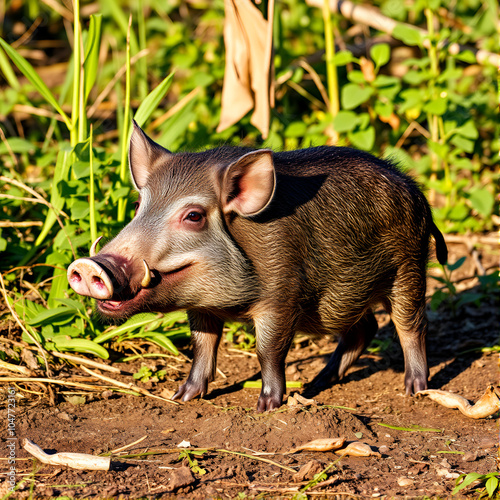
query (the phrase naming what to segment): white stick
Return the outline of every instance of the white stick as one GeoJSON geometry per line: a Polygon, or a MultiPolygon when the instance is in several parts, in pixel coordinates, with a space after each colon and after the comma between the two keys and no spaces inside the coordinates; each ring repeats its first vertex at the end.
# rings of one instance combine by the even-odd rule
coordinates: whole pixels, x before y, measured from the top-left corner
{"type": "Polygon", "coordinates": [[[24,439],[23,446],[25,450],[43,463],[51,465],[65,466],[76,469],[85,470],[109,470],[111,461],[110,457],[101,457],[87,454],[77,453],[67,453],[63,452],[50,455],[46,454],[39,446],[27,439],[24,439]]]}

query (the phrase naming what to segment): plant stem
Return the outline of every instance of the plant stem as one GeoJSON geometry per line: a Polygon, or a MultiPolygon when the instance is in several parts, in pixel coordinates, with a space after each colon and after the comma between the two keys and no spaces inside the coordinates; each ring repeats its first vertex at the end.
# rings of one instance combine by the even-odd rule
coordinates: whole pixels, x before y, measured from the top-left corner
{"type": "Polygon", "coordinates": [[[90,223],[91,241],[94,242],[97,238],[96,213],[95,201],[94,182],[93,154],[92,143],[93,145],[93,127],[90,123],[89,150],[89,164],[90,170],[89,177],[89,199],[90,219],[90,223]]]}
{"type": "MultiPolygon", "coordinates": [[[[337,70],[334,59],[335,55],[335,45],[334,41],[333,30],[329,0],[324,0],[323,7],[323,14],[325,37],[325,53],[327,76],[327,82],[329,102],[327,104],[328,108],[333,120],[339,111],[340,107],[339,102],[339,95],[337,70]]],[[[338,139],[338,134],[332,129],[330,134],[335,143],[338,139]]]]}
{"type": "MultiPolygon", "coordinates": [[[[130,43],[130,39],[132,19],[132,15],[130,15],[127,35],[126,50],[126,81],[125,98],[123,130],[121,141],[121,149],[120,178],[120,183],[122,187],[126,184],[127,176],[127,162],[128,140],[130,125],[130,105],[131,83],[130,43]]],[[[125,219],[127,197],[123,197],[118,200],[118,221],[122,223],[125,219]]]]}
{"type": "Polygon", "coordinates": [[[80,85],[81,69],[81,48],[80,9],[80,0],[73,0],[74,22],[73,30],[74,28],[73,59],[73,86],[72,109],[72,128],[70,129],[71,145],[73,148],[78,142],[78,137],[79,133],[76,125],[79,118],[80,85]]]}

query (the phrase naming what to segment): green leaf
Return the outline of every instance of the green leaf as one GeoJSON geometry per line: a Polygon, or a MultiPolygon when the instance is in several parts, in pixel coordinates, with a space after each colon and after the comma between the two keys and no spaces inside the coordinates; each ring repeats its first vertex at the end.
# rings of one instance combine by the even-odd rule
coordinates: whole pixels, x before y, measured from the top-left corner
{"type": "Polygon", "coordinates": [[[480,214],[485,217],[489,217],[492,213],[495,201],[493,194],[486,188],[478,188],[469,190],[469,200],[475,210],[480,214]]]}
{"type": "Polygon", "coordinates": [[[455,133],[459,134],[460,135],[469,139],[476,139],[480,136],[479,135],[478,131],[475,125],[473,120],[468,120],[465,124],[455,129],[455,133]]]}
{"type": "Polygon", "coordinates": [[[449,271],[453,271],[456,270],[461,267],[464,263],[466,259],[466,257],[460,257],[454,264],[448,263],[446,266],[449,271]]]}
{"type": "Polygon", "coordinates": [[[65,197],[61,196],[58,187],[59,182],[67,179],[70,165],[70,161],[69,160],[71,151],[67,148],[62,147],[58,152],[56,165],[51,185],[51,193],[50,202],[53,208],[48,211],[42,229],[35,242],[35,246],[41,245],[47,236],[57,219],[55,214],[63,209],[65,202],[65,197]]]}
{"type": "Polygon", "coordinates": [[[163,334],[158,332],[146,332],[145,334],[141,335],[141,339],[142,338],[149,340],[164,348],[169,351],[175,355],[179,355],[179,352],[170,339],[163,334]]]}
{"type": "Polygon", "coordinates": [[[343,50],[336,53],[333,60],[334,65],[338,67],[339,66],[344,66],[349,63],[353,61],[355,59],[350,51],[346,50],[343,50]]]}
{"type": "Polygon", "coordinates": [[[69,130],[73,129],[73,125],[68,117],[59,104],[54,96],[46,85],[42,80],[33,67],[25,58],[20,55],[4,40],[0,37],[0,44],[7,54],[17,67],[36,89],[45,99],[61,116],[64,120],[69,130]]]}
{"type": "Polygon", "coordinates": [[[372,149],[374,145],[375,139],[375,128],[371,126],[366,129],[348,133],[349,138],[355,147],[368,151],[372,149]]]}
{"type": "Polygon", "coordinates": [[[427,103],[423,108],[425,112],[440,116],[444,114],[446,111],[448,103],[448,99],[439,97],[432,100],[427,103]]]}
{"type": "Polygon", "coordinates": [[[10,153],[8,146],[12,152],[16,154],[22,154],[27,153],[32,154],[36,151],[36,147],[29,141],[18,137],[11,137],[6,140],[8,147],[4,142],[0,143],[0,154],[2,155],[10,153]]]}
{"type": "Polygon", "coordinates": [[[465,488],[475,481],[480,479],[484,477],[485,476],[479,473],[474,472],[466,475],[461,475],[458,479],[457,477],[456,485],[453,491],[452,490],[452,495],[454,495],[460,491],[461,490],[465,488]],[[464,480],[459,484],[460,479],[464,480]]]}
{"type": "Polygon", "coordinates": [[[390,59],[390,48],[389,44],[385,43],[379,43],[372,46],[370,52],[371,58],[375,63],[378,68],[386,64],[390,59]]]}
{"type": "Polygon", "coordinates": [[[347,132],[353,130],[356,126],[358,121],[357,118],[357,114],[352,111],[346,111],[342,110],[337,113],[334,119],[333,124],[335,130],[340,133],[347,132]]]}
{"type": "Polygon", "coordinates": [[[357,107],[361,104],[365,102],[370,98],[373,93],[373,89],[369,87],[363,87],[357,84],[353,83],[346,84],[342,88],[341,95],[342,107],[345,109],[353,109],[357,107]]]}
{"type": "Polygon", "coordinates": [[[39,326],[43,324],[50,323],[69,321],[75,314],[75,310],[67,307],[59,307],[53,309],[45,310],[28,321],[27,320],[27,324],[34,326],[39,326]]]}
{"type": "Polygon", "coordinates": [[[84,70],[85,79],[84,84],[84,97],[86,101],[95,82],[99,66],[99,56],[101,32],[102,14],[90,15],[89,30],[85,41],[84,70]]]}
{"type": "Polygon", "coordinates": [[[167,93],[173,79],[174,73],[170,73],[144,100],[136,111],[134,118],[138,125],[142,127],[156,109],[167,93]]]}
{"type": "Polygon", "coordinates": [[[158,315],[154,313],[144,313],[135,315],[124,323],[118,327],[111,329],[111,330],[100,335],[94,339],[95,342],[100,344],[122,334],[131,332],[136,329],[146,325],[158,319],[158,315]]]}
{"type": "Polygon", "coordinates": [[[403,41],[406,45],[415,46],[422,46],[422,35],[418,30],[407,25],[402,24],[398,24],[392,32],[392,36],[397,39],[403,41]]]}
{"type": "Polygon", "coordinates": [[[103,359],[109,359],[109,354],[106,349],[99,345],[94,341],[86,339],[81,339],[69,338],[64,335],[58,335],[53,337],[52,336],[52,341],[58,351],[69,351],[93,354],[103,359]]]}
{"type": "Polygon", "coordinates": [[[499,479],[495,476],[491,476],[486,482],[485,487],[489,497],[491,498],[497,489],[499,483],[499,479]]]}

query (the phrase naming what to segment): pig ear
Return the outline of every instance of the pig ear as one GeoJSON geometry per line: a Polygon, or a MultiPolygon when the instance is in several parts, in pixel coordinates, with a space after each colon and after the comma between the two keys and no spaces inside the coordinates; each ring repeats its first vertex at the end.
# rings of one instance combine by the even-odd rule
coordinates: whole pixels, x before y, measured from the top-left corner
{"type": "Polygon", "coordinates": [[[272,150],[258,150],[246,154],[228,166],[225,172],[222,184],[222,205],[224,213],[235,212],[243,216],[250,216],[258,214],[269,204],[274,194],[276,182],[272,150]]]}
{"type": "Polygon", "coordinates": [[[139,190],[144,187],[155,165],[155,160],[160,156],[170,155],[173,154],[149,138],[133,119],[133,129],[130,140],[129,149],[129,165],[135,187],[139,190]]]}

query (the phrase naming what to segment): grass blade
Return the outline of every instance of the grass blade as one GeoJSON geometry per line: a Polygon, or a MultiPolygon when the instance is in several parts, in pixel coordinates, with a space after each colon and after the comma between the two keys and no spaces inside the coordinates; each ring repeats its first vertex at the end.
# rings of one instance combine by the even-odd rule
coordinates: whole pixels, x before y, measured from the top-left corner
{"type": "Polygon", "coordinates": [[[165,96],[171,85],[174,73],[171,73],[147,96],[136,111],[134,118],[138,125],[142,127],[158,107],[158,106],[165,96]]]}
{"type": "Polygon", "coordinates": [[[56,111],[60,114],[69,130],[73,130],[73,124],[61,107],[52,93],[42,80],[33,67],[25,58],[20,55],[4,40],[0,37],[0,44],[1,46],[17,67],[49,104],[53,106],[56,111]]]}
{"type": "Polygon", "coordinates": [[[84,99],[85,103],[96,80],[99,63],[98,59],[99,55],[100,43],[101,35],[102,15],[91,15],[90,18],[89,29],[86,37],[84,63],[83,62],[85,76],[84,89],[84,99]]]}

